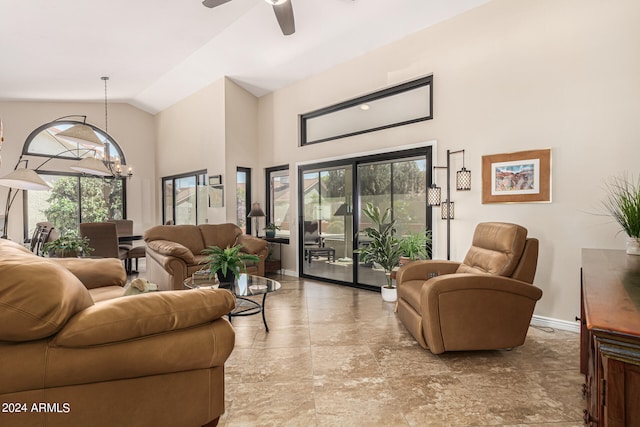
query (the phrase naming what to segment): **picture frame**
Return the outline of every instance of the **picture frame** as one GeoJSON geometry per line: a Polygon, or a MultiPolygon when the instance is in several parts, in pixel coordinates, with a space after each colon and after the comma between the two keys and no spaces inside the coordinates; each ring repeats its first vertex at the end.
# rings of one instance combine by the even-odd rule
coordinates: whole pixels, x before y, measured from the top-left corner
{"type": "Polygon", "coordinates": [[[541,149],[482,156],[482,204],[497,203],[533,203],[538,202],[551,203],[551,149],[541,149]]]}
{"type": "Polygon", "coordinates": [[[209,185],[212,186],[217,185],[221,185],[222,183],[222,175],[212,175],[214,176],[209,176],[209,185]]]}

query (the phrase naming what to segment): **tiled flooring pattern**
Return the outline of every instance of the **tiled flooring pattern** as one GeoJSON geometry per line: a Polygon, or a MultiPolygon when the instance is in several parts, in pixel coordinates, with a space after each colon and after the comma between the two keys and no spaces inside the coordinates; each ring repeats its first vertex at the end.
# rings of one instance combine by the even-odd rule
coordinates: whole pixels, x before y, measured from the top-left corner
{"type": "Polygon", "coordinates": [[[266,316],[271,331],[266,333],[260,315],[233,319],[236,335],[236,346],[226,365],[226,411],[218,425],[226,427],[247,426],[481,426],[485,425],[582,426],[581,376],[579,372],[579,334],[563,331],[545,332],[531,327],[525,345],[511,351],[448,353],[436,356],[420,348],[396,318],[392,304],[383,302],[377,293],[295,278],[281,277],[282,289],[268,296],[266,316]]]}

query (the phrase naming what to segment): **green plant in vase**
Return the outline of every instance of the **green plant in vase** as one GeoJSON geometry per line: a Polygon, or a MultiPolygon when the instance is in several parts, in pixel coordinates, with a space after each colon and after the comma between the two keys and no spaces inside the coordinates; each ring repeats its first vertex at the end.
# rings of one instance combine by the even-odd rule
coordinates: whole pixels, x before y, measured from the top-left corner
{"type": "Polygon", "coordinates": [[[628,237],[627,246],[627,254],[640,255],[640,178],[635,182],[625,174],[621,177],[614,177],[606,184],[607,198],[602,202],[608,212],[617,222],[628,237]]]}
{"type": "Polygon", "coordinates": [[[221,283],[226,283],[231,282],[242,273],[246,271],[246,262],[259,262],[260,258],[258,256],[241,252],[242,245],[236,245],[232,247],[222,248],[215,246],[210,246],[201,252],[207,256],[201,262],[209,272],[209,278],[212,279],[219,272],[218,278],[221,283]]]}
{"type": "Polygon", "coordinates": [[[369,202],[362,212],[372,221],[373,226],[365,228],[363,231],[370,240],[369,244],[365,247],[354,251],[360,255],[360,261],[367,263],[372,262],[381,266],[384,270],[386,279],[386,288],[393,288],[391,276],[391,271],[398,265],[402,252],[400,241],[395,235],[396,220],[390,220],[391,214],[391,209],[387,208],[384,213],[381,213],[379,208],[369,202]]]}
{"type": "Polygon", "coordinates": [[[58,257],[76,257],[82,255],[87,255],[94,250],[89,245],[89,239],[85,237],[79,237],[76,233],[68,232],[57,239],[46,243],[43,246],[43,253],[53,254],[58,257]]]}
{"type": "Polygon", "coordinates": [[[264,228],[264,229],[266,233],[266,237],[271,238],[275,237],[277,231],[281,229],[282,228],[274,223],[268,223],[264,228]]]}
{"type": "Polygon", "coordinates": [[[404,263],[406,263],[420,259],[429,259],[429,248],[431,247],[432,235],[430,230],[413,233],[403,237],[400,242],[400,247],[402,251],[402,256],[400,262],[401,266],[403,263],[403,259],[405,257],[404,263]]]}

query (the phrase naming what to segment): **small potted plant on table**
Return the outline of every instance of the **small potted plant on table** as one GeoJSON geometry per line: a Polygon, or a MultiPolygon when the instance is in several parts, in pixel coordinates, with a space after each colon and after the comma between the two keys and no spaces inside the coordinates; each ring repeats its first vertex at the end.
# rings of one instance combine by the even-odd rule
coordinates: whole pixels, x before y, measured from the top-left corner
{"type": "Polygon", "coordinates": [[[83,255],[87,255],[94,249],[89,246],[89,240],[85,237],[79,237],[74,233],[68,232],[57,239],[46,243],[43,246],[43,252],[58,257],[77,257],[83,255]]]}
{"type": "Polygon", "coordinates": [[[207,256],[201,261],[205,265],[205,269],[209,269],[209,278],[212,279],[216,273],[220,283],[232,283],[241,273],[246,271],[246,262],[259,262],[260,258],[258,256],[241,252],[242,245],[236,245],[232,247],[222,248],[215,246],[210,246],[202,251],[207,256]]]}
{"type": "Polygon", "coordinates": [[[274,238],[276,234],[276,231],[280,230],[282,228],[274,223],[269,223],[264,227],[265,233],[267,238],[274,238]]]}

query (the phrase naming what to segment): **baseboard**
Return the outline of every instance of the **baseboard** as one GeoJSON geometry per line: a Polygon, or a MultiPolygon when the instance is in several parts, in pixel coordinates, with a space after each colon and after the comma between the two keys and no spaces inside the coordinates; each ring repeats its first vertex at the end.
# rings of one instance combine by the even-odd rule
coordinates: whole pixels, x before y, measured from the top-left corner
{"type": "Polygon", "coordinates": [[[550,327],[556,329],[567,331],[571,332],[580,333],[580,324],[577,322],[566,321],[557,319],[550,318],[534,315],[531,324],[536,326],[545,327],[550,327]]]}

